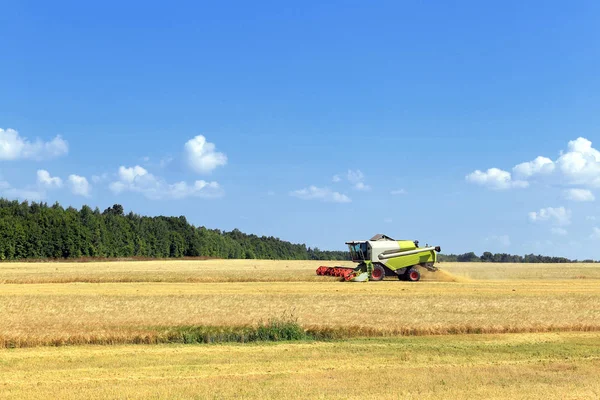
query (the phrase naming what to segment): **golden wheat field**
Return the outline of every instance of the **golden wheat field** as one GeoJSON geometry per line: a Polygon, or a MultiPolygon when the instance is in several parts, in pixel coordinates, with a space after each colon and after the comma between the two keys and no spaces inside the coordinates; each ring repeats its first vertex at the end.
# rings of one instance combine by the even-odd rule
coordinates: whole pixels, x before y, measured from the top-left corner
{"type": "MultiPolygon", "coordinates": [[[[347,262],[299,261],[249,260],[161,260],[157,261],[116,261],[94,262],[9,262],[0,264],[0,283],[59,283],[82,282],[96,283],[109,282],[268,282],[308,281],[321,282],[326,278],[314,275],[315,269],[321,265],[334,265],[353,266],[347,262]]],[[[439,263],[443,273],[428,274],[426,270],[424,280],[448,280],[446,272],[452,275],[450,280],[529,280],[600,279],[600,267],[596,264],[539,264],[445,263],[439,263]]]]}
{"type": "Polygon", "coordinates": [[[600,395],[600,352],[600,337],[594,333],[539,333],[502,335],[466,335],[357,339],[343,341],[257,344],[187,345],[152,345],[49,347],[9,350],[0,353],[0,398],[7,399],[211,399],[234,398],[271,399],[312,399],[317,398],[350,399],[597,399],[600,395]]]}
{"type": "Polygon", "coordinates": [[[314,275],[317,266],[338,264],[306,261],[216,260],[185,260],[177,261],[132,261],[77,263],[0,263],[0,398],[216,398],[229,397],[272,398],[509,398],[600,398],[600,382],[595,378],[600,372],[600,264],[519,264],[445,263],[437,273],[423,272],[423,281],[416,283],[387,279],[383,282],[349,283],[314,275]],[[166,344],[176,330],[205,326],[217,331],[249,327],[282,317],[296,321],[304,330],[329,339],[281,343],[166,344]]]}

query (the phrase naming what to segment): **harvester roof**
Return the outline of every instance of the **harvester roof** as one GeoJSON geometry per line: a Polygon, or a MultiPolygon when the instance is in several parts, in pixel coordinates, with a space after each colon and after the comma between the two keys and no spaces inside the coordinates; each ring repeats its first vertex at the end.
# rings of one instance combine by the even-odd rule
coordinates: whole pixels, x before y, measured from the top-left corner
{"type": "Polygon", "coordinates": [[[395,241],[392,238],[384,234],[377,234],[371,238],[370,241],[378,241],[382,240],[395,241]]]}
{"type": "Polygon", "coordinates": [[[368,241],[372,242],[373,241],[395,241],[395,240],[388,236],[383,234],[378,234],[369,239],[369,240],[349,241],[345,243],[348,244],[357,244],[364,243],[368,241]]]}

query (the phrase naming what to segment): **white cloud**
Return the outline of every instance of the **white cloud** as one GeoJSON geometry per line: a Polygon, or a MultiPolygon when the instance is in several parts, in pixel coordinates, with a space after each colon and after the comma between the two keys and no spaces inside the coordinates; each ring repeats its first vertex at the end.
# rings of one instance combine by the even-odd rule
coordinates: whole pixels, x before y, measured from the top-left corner
{"type": "MultiPolygon", "coordinates": [[[[359,191],[367,191],[371,190],[371,187],[365,183],[365,176],[362,171],[358,170],[348,170],[345,179],[347,181],[351,184],[353,189],[359,191]]],[[[332,177],[332,183],[338,183],[344,180],[340,175],[337,174],[332,177]]]]}
{"type": "Polygon", "coordinates": [[[563,228],[557,227],[553,227],[551,230],[552,233],[556,235],[563,236],[565,236],[569,233],[563,228]]]}
{"type": "Polygon", "coordinates": [[[391,223],[394,221],[390,218],[385,218],[384,221],[386,223],[391,223]]]}
{"type": "Polygon", "coordinates": [[[534,175],[539,174],[549,174],[554,170],[555,166],[553,161],[546,157],[538,156],[535,160],[519,164],[513,168],[514,175],[519,178],[526,179],[534,175]]]}
{"type": "Polygon", "coordinates": [[[538,210],[538,212],[532,212],[528,213],[530,221],[535,222],[548,221],[554,224],[559,226],[566,225],[570,224],[571,220],[571,211],[563,207],[554,208],[549,207],[538,210]]]}
{"type": "Polygon", "coordinates": [[[484,172],[477,170],[466,176],[466,180],[471,183],[487,187],[494,190],[504,190],[512,188],[524,188],[528,186],[528,182],[520,180],[513,180],[511,174],[512,173],[495,168],[491,168],[484,172]]]}
{"type": "Polygon", "coordinates": [[[390,194],[395,195],[401,195],[406,194],[406,193],[405,189],[399,189],[397,190],[392,190],[390,193],[390,194]]]}
{"type": "Polygon", "coordinates": [[[321,188],[314,186],[310,186],[310,187],[290,192],[290,195],[304,200],[319,200],[327,202],[344,203],[351,202],[351,199],[347,196],[341,193],[335,192],[328,188],[321,188]]]}
{"type": "Polygon", "coordinates": [[[68,154],[68,143],[59,135],[48,142],[43,142],[40,138],[32,142],[26,138],[20,136],[16,130],[10,129],[0,129],[0,160],[14,160],[23,159],[40,160],[54,158],[68,154]]]}
{"type": "MultiPolygon", "coordinates": [[[[539,156],[532,161],[519,164],[513,168],[513,175],[497,168],[491,168],[485,173],[478,170],[466,177],[471,182],[497,189],[506,189],[512,187],[526,187],[529,182],[537,178],[546,177],[547,181],[559,185],[576,185],[591,188],[600,188],[600,151],[592,147],[592,142],[586,138],[580,137],[575,140],[568,142],[567,150],[561,152],[559,157],[554,161],[547,157],[539,156]]],[[[575,200],[579,201],[592,201],[590,200],[575,200]]],[[[586,198],[590,198],[589,194],[586,198]]]]}
{"type": "Polygon", "coordinates": [[[59,177],[52,177],[48,171],[44,170],[37,170],[37,181],[39,185],[43,187],[48,189],[52,189],[61,188],[63,185],[62,179],[59,177]]]}
{"type": "Polygon", "coordinates": [[[569,142],[567,152],[562,154],[556,162],[561,172],[569,184],[578,184],[593,187],[600,187],[600,152],[592,147],[592,142],[584,138],[580,137],[578,139],[569,142]]]}
{"type": "Polygon", "coordinates": [[[120,180],[128,183],[132,183],[137,178],[142,177],[148,174],[147,170],[137,165],[134,167],[127,168],[123,166],[120,167],[118,173],[120,180]]]}
{"type": "Polygon", "coordinates": [[[354,184],[360,182],[364,181],[364,174],[359,170],[352,171],[354,170],[348,170],[347,174],[347,178],[349,182],[354,184]]]}
{"type": "Polygon", "coordinates": [[[354,185],[354,189],[361,191],[367,191],[371,190],[371,187],[363,182],[359,182],[354,185]]]}
{"type": "Polygon", "coordinates": [[[191,169],[198,173],[210,173],[217,167],[226,165],[227,161],[227,157],[225,154],[215,151],[215,146],[213,143],[207,142],[205,137],[203,135],[199,135],[185,143],[185,154],[188,165],[191,169]]]}
{"type": "Polygon", "coordinates": [[[68,178],[69,185],[72,193],[78,195],[88,197],[90,196],[91,186],[85,177],[73,174],[71,174],[68,178]]]}
{"type": "Polygon", "coordinates": [[[136,166],[128,168],[121,166],[118,172],[119,179],[108,186],[116,194],[126,191],[139,193],[150,199],[156,200],[165,199],[180,199],[188,197],[203,197],[205,198],[222,196],[223,192],[220,186],[217,182],[207,182],[203,180],[197,180],[193,184],[189,184],[183,181],[171,184],[167,183],[163,179],[156,177],[141,166],[136,166]]]}
{"type": "Polygon", "coordinates": [[[361,170],[348,170],[347,175],[347,179],[353,186],[354,190],[364,191],[368,191],[372,188],[370,186],[364,183],[365,177],[361,170]]]}
{"type": "Polygon", "coordinates": [[[574,201],[583,202],[590,202],[595,200],[594,194],[590,191],[586,189],[569,189],[564,191],[564,195],[566,199],[574,201]]]}
{"type": "Polygon", "coordinates": [[[596,217],[594,216],[586,216],[585,220],[586,219],[588,221],[596,221],[596,217]]]}
{"type": "Polygon", "coordinates": [[[196,180],[194,183],[189,185],[183,181],[172,184],[167,184],[165,188],[165,196],[161,196],[157,198],[168,197],[166,198],[180,199],[188,197],[202,197],[206,198],[213,197],[218,197],[222,196],[222,190],[220,186],[217,182],[207,182],[203,180],[196,180]]]}

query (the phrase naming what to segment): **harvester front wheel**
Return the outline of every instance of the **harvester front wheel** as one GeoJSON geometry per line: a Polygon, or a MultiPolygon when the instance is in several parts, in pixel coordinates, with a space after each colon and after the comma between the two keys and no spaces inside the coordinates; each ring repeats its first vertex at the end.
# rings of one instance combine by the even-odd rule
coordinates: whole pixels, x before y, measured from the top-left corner
{"type": "Polygon", "coordinates": [[[407,271],[406,276],[406,280],[412,282],[416,282],[420,280],[420,272],[416,269],[411,269],[407,271]]]}
{"type": "Polygon", "coordinates": [[[384,279],[385,275],[385,271],[383,267],[377,264],[373,266],[373,270],[371,274],[371,280],[374,281],[380,281],[384,279]]]}

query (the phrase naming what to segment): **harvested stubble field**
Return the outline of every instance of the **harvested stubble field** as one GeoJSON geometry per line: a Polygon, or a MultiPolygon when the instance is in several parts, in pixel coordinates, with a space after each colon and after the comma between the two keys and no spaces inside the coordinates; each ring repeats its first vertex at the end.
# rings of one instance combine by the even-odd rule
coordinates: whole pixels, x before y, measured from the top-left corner
{"type": "Polygon", "coordinates": [[[256,344],[117,346],[44,347],[3,351],[0,356],[0,399],[211,399],[234,398],[277,399],[305,399],[324,398],[347,399],[539,399],[549,400],[580,399],[597,399],[600,395],[600,352],[600,336],[590,333],[543,333],[537,334],[487,335],[468,335],[357,339],[344,341],[256,344]]]}
{"type": "Polygon", "coordinates": [[[233,260],[64,263],[0,263],[0,386],[0,397],[57,397],[198,398],[230,396],[245,397],[381,397],[421,398],[444,397],[599,398],[600,388],[593,376],[600,372],[600,267],[595,264],[442,264],[443,271],[423,274],[423,282],[413,283],[391,280],[367,283],[342,283],[331,277],[316,277],[314,270],[324,262],[233,260]],[[291,316],[313,337],[330,338],[334,341],[285,344],[262,344],[178,345],[181,330],[199,332],[196,337],[221,337],[219,332],[235,332],[284,315],[291,316]],[[382,370],[398,370],[399,384],[388,384],[389,378],[368,379],[369,368],[380,374],[382,370]],[[51,348],[47,345],[83,345],[51,348]],[[53,379],[62,383],[50,388],[53,379]],[[76,396],[67,388],[77,388],[76,396]]]}

